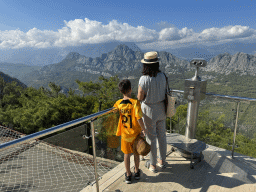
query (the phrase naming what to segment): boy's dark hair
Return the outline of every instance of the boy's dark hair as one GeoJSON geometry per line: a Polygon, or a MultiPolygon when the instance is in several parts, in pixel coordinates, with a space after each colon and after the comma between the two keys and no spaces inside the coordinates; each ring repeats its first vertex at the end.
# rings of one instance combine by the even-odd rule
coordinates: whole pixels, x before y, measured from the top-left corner
{"type": "Polygon", "coordinates": [[[124,94],[128,93],[131,88],[131,82],[127,79],[125,79],[121,81],[118,86],[120,91],[122,91],[120,92],[124,94]]]}
{"type": "Polygon", "coordinates": [[[152,77],[156,77],[157,73],[162,71],[159,70],[159,62],[155,62],[157,63],[149,64],[144,64],[143,62],[143,69],[142,74],[145,75],[149,75],[150,77],[154,76],[152,77]]]}

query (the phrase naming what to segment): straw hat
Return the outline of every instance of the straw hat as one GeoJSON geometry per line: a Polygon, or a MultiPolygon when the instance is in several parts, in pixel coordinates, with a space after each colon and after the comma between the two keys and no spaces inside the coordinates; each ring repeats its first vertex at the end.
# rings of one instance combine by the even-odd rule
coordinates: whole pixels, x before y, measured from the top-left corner
{"type": "Polygon", "coordinates": [[[145,156],[150,152],[151,148],[151,146],[146,142],[144,138],[143,138],[139,135],[138,135],[134,142],[133,146],[133,150],[134,154],[145,156]]]}
{"type": "Polygon", "coordinates": [[[141,63],[150,64],[152,64],[157,62],[161,59],[159,58],[158,57],[158,53],[154,51],[150,51],[152,52],[148,52],[144,54],[144,59],[141,60],[141,63]]]}

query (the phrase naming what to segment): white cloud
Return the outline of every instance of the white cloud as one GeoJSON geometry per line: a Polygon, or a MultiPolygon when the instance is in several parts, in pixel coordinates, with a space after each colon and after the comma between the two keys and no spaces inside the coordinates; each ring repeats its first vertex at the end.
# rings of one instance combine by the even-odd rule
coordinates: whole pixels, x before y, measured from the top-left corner
{"type": "Polygon", "coordinates": [[[188,45],[192,45],[194,44],[201,45],[199,44],[206,45],[213,45],[226,43],[234,41],[247,43],[245,42],[256,43],[256,29],[251,29],[247,26],[235,25],[237,26],[227,26],[220,28],[212,28],[206,29],[199,33],[196,33],[191,29],[184,28],[180,30],[176,28],[169,28],[161,30],[159,34],[159,41],[148,43],[140,43],[138,46],[145,49],[154,48],[158,50],[171,48],[184,47],[188,45]]]}
{"type": "Polygon", "coordinates": [[[251,42],[256,40],[256,31],[246,26],[237,25],[235,26],[227,26],[220,28],[212,28],[206,29],[199,33],[195,33],[192,29],[185,28],[179,29],[173,25],[170,25],[158,32],[155,30],[149,29],[143,26],[134,27],[126,23],[120,23],[115,20],[110,21],[109,23],[105,25],[100,22],[91,20],[85,18],[84,20],[80,19],[77,19],[69,21],[65,21],[65,26],[57,31],[41,30],[34,28],[27,32],[23,32],[19,30],[0,31],[0,48],[19,48],[28,47],[45,48],[54,46],[59,47],[74,46],[86,44],[102,43],[110,41],[131,42],[137,42],[143,48],[158,48],[160,49],[169,48],[173,46],[185,46],[189,44],[215,44],[233,41],[234,40],[246,40],[251,42]]]}
{"type": "Polygon", "coordinates": [[[194,31],[191,29],[187,29],[187,27],[184,28],[180,30],[179,29],[175,27],[170,27],[172,28],[166,28],[160,31],[159,34],[159,40],[168,40],[166,41],[175,40],[179,40],[188,36],[190,36],[194,34],[194,31]]]}
{"type": "Polygon", "coordinates": [[[252,35],[255,34],[255,30],[251,29],[247,26],[235,25],[237,26],[228,26],[221,28],[212,28],[203,30],[201,34],[203,38],[207,40],[208,39],[218,40],[225,39],[234,39],[238,38],[247,37],[252,35]]]}

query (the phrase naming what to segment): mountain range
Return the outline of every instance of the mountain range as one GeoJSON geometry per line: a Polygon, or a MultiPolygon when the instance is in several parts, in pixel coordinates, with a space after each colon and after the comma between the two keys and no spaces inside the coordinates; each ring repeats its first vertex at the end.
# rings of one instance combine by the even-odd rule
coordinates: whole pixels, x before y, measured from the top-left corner
{"type": "MultiPolygon", "coordinates": [[[[100,57],[88,57],[77,52],[69,52],[64,59],[58,63],[41,66],[31,66],[20,64],[0,63],[0,71],[17,78],[28,86],[38,88],[41,86],[48,88],[48,82],[54,82],[63,88],[62,92],[67,93],[69,87],[78,91],[78,86],[75,82],[75,78],[81,81],[96,81],[100,75],[107,77],[117,75],[121,78],[135,79],[140,77],[142,69],[141,59],[143,58],[144,52],[143,52],[135,46],[132,48],[124,44],[118,45],[112,50],[107,53],[100,54],[100,57]]],[[[219,54],[208,61],[207,66],[201,69],[201,73],[205,74],[207,79],[207,74],[213,72],[220,74],[227,75],[234,72],[243,75],[247,75],[256,76],[256,55],[251,55],[240,52],[233,55],[226,53],[219,54]]],[[[172,54],[165,51],[159,51],[160,63],[160,69],[169,76],[183,74],[188,71],[194,71],[195,69],[190,66],[189,61],[177,57],[172,54]]]]}
{"type": "MultiPolygon", "coordinates": [[[[87,44],[83,46],[77,46],[63,47],[65,48],[60,47],[56,47],[40,49],[34,48],[7,49],[5,50],[1,49],[0,52],[0,62],[19,64],[23,64],[31,66],[40,66],[40,67],[51,64],[60,62],[66,57],[68,53],[72,52],[76,52],[83,55],[87,57],[99,57],[101,54],[106,53],[112,50],[118,45],[121,43],[117,41],[116,42],[112,42],[95,44],[87,44]]],[[[133,50],[140,50],[138,46],[134,43],[132,43],[126,42],[128,43],[123,43],[133,50]]]]}
{"type": "Polygon", "coordinates": [[[152,48],[148,49],[145,43],[122,42],[118,41],[113,41],[109,42],[96,44],[88,44],[81,46],[58,47],[44,48],[41,49],[29,47],[31,48],[9,49],[0,49],[0,62],[19,64],[23,64],[31,66],[40,66],[40,67],[51,64],[60,62],[71,52],[76,52],[87,57],[95,58],[99,57],[103,54],[111,51],[117,46],[121,44],[125,44],[134,51],[140,51],[145,52],[155,50],[161,52],[163,51],[171,53],[177,57],[189,61],[193,58],[197,57],[203,58],[208,61],[214,57],[218,55],[226,52],[232,55],[236,54],[238,52],[243,52],[251,55],[255,53],[256,47],[256,43],[243,43],[238,41],[236,42],[219,44],[217,45],[202,45],[196,44],[177,47],[168,45],[160,47],[156,46],[152,46],[152,48]]]}
{"type": "MultiPolygon", "coordinates": [[[[44,66],[38,70],[28,73],[23,78],[19,79],[28,86],[32,86],[38,88],[41,86],[47,87],[50,81],[62,86],[66,91],[70,87],[74,89],[79,89],[75,82],[75,78],[81,81],[96,81],[100,75],[107,77],[117,75],[121,78],[127,78],[134,79],[141,76],[142,67],[141,60],[144,54],[141,50],[134,51],[126,45],[119,45],[111,51],[95,58],[87,57],[76,52],[70,52],[61,62],[44,66]]],[[[233,55],[226,53],[220,54],[212,58],[208,63],[206,67],[202,69],[202,73],[214,72],[227,75],[233,72],[236,72],[242,75],[256,75],[256,56],[240,52],[233,55]]],[[[195,69],[190,66],[189,61],[181,59],[168,52],[163,51],[159,52],[160,62],[160,69],[169,75],[182,74],[188,71],[194,71],[195,69]]]]}
{"type": "MultiPolygon", "coordinates": [[[[142,69],[141,59],[142,59],[144,54],[141,50],[134,51],[126,45],[122,44],[115,47],[112,51],[103,54],[99,57],[93,58],[82,55],[76,52],[70,52],[61,62],[54,64],[44,66],[38,70],[39,74],[45,74],[49,72],[74,71],[84,72],[93,74],[97,74],[105,76],[111,76],[117,73],[124,72],[132,71],[136,71],[142,69]]],[[[251,55],[240,52],[233,55],[227,53],[223,53],[218,55],[214,57],[210,60],[205,68],[202,68],[203,71],[220,73],[226,75],[232,72],[237,72],[242,74],[240,75],[256,75],[256,55],[251,55]]],[[[181,73],[185,71],[195,70],[190,67],[189,61],[179,58],[170,53],[163,51],[159,52],[160,62],[160,68],[169,74],[181,73]]]]}
{"type": "MultiPolygon", "coordinates": [[[[196,44],[192,45],[185,45],[187,46],[177,48],[167,47],[162,48],[160,51],[164,51],[169,52],[176,56],[177,57],[190,61],[194,58],[203,58],[207,61],[209,62],[212,58],[218,55],[226,52],[232,55],[236,54],[237,52],[241,52],[246,53],[250,55],[252,55],[256,54],[255,52],[256,48],[256,43],[243,43],[238,41],[236,42],[228,43],[213,45],[200,45],[196,44]]],[[[143,49],[143,52],[150,51],[152,50],[150,49],[143,49]]]]}

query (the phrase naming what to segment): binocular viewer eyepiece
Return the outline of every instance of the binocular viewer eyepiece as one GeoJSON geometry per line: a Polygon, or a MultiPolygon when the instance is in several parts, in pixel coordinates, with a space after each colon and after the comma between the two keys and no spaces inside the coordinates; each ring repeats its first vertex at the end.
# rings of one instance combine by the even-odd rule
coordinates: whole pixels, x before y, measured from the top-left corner
{"type": "Polygon", "coordinates": [[[204,67],[208,64],[207,63],[203,58],[195,58],[191,60],[190,65],[190,66],[199,67],[204,67]]]}

